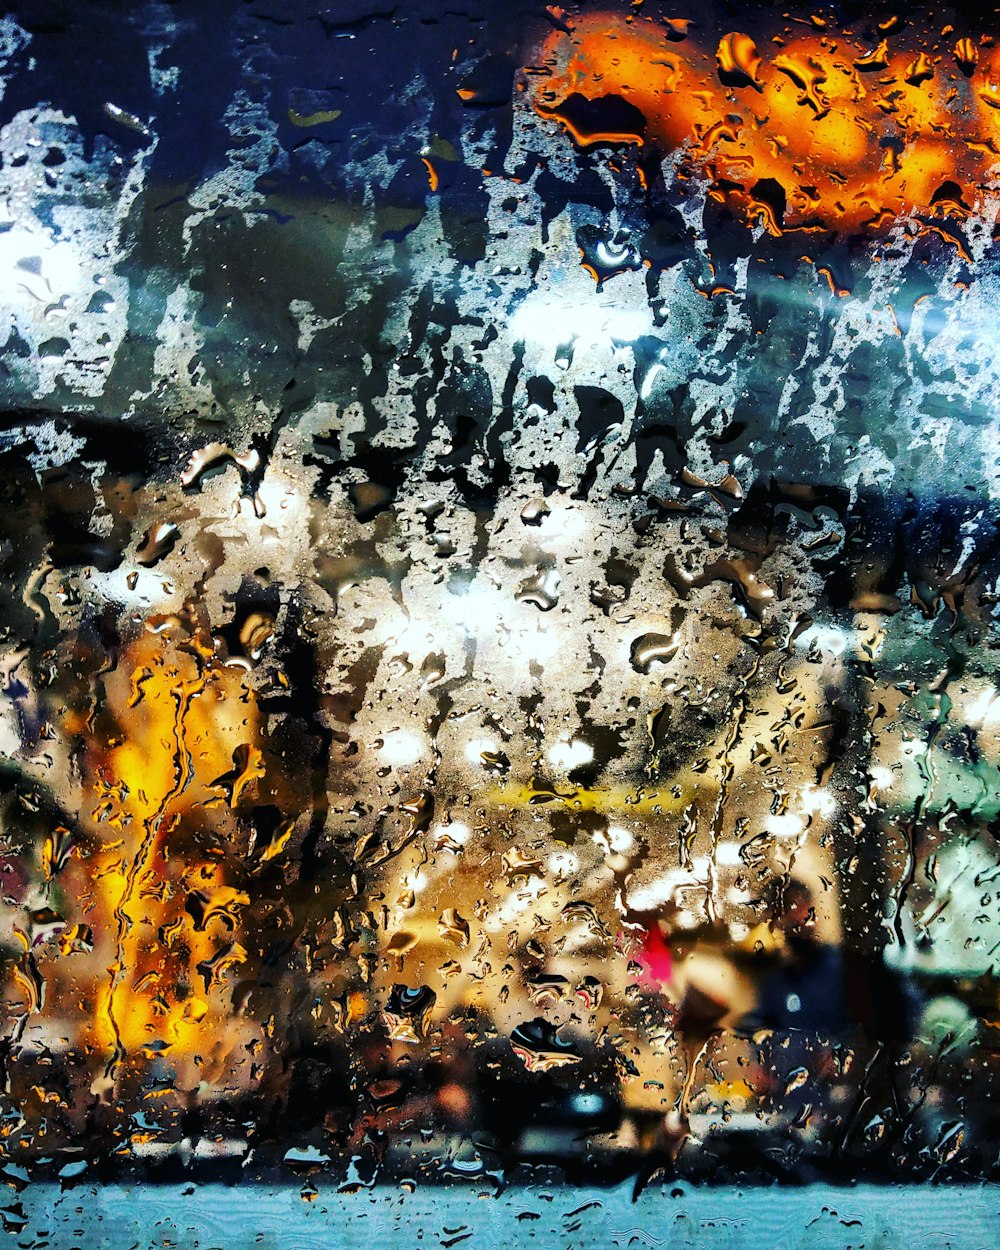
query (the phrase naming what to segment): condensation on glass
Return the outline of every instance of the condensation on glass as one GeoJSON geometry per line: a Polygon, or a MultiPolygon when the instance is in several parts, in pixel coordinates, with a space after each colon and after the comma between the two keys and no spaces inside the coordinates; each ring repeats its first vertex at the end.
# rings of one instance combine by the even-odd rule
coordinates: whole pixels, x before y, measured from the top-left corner
{"type": "MultiPolygon", "coordinates": [[[[0,931],[3,1003],[0,1155],[11,1182],[173,1175],[290,1179],[305,1195],[378,1184],[671,1177],[734,1182],[817,1177],[978,1178],[995,1174],[998,1142],[1000,432],[995,245],[1000,138],[1000,31],[970,9],[807,8],[679,11],[649,1],[585,5],[162,4],[127,7],[22,4],[0,23],[1,498],[0,931]]],[[[25,1224],[16,1193],[0,1213],[9,1230],[25,1224]]]]}

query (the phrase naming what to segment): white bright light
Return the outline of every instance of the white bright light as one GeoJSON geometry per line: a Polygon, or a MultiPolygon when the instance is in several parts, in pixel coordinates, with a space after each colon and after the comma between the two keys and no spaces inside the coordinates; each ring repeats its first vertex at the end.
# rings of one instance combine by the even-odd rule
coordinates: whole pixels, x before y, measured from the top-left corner
{"type": "Polygon", "coordinates": [[[382,744],[378,751],[384,761],[392,765],[405,767],[415,764],[423,757],[426,747],[424,740],[415,733],[405,730],[395,730],[382,735],[382,744]]]}
{"type": "Polygon", "coordinates": [[[606,832],[606,841],[611,851],[616,854],[623,854],[633,849],[635,845],[635,839],[631,832],[621,827],[611,825],[606,832]]]}
{"type": "Polygon", "coordinates": [[[665,372],[664,366],[658,362],[652,365],[645,377],[640,388],[640,398],[644,400],[648,398],[652,391],[653,385],[657,377],[660,373],[665,372]]]}
{"type": "Polygon", "coordinates": [[[520,631],[514,636],[512,649],[523,659],[542,663],[553,658],[564,647],[556,631],[539,627],[538,629],[520,631]]]}
{"type": "Polygon", "coordinates": [[[802,809],[809,814],[818,814],[824,817],[830,817],[836,810],[836,801],[832,794],[826,788],[819,788],[810,784],[804,788],[801,794],[802,809]]]}
{"type": "Polygon", "coordinates": [[[537,529],[540,538],[546,541],[572,542],[582,536],[588,528],[588,521],[578,508],[554,506],[549,513],[540,520],[537,529]]]}
{"type": "Polygon", "coordinates": [[[847,647],[849,640],[849,635],[845,630],[834,626],[824,626],[814,623],[795,638],[794,645],[795,649],[801,651],[808,651],[814,644],[821,653],[834,657],[839,657],[847,647]]]}
{"type": "Polygon", "coordinates": [[[441,598],[440,611],[442,618],[450,624],[461,627],[472,633],[479,633],[486,627],[493,627],[502,615],[504,600],[500,591],[492,585],[473,585],[463,594],[444,593],[441,598]]]}
{"type": "Polygon", "coordinates": [[[915,757],[921,756],[927,753],[928,749],[928,745],[925,741],[918,739],[905,740],[903,746],[903,751],[908,754],[915,757]]]}
{"type": "Polygon", "coordinates": [[[525,298],[515,312],[510,323],[510,338],[553,350],[573,339],[579,344],[606,344],[612,341],[631,342],[651,332],[651,320],[648,310],[618,307],[592,296],[588,299],[561,298],[554,292],[534,291],[525,298]]]}
{"type": "Polygon", "coordinates": [[[788,813],[781,815],[770,815],[765,822],[767,830],[778,837],[797,837],[804,829],[804,822],[800,816],[792,813],[788,813]]]}
{"type": "Polygon", "coordinates": [[[497,744],[493,739],[477,738],[469,741],[466,745],[464,752],[465,758],[473,764],[481,764],[483,752],[495,754],[500,750],[497,744]]]}
{"type": "Polygon", "coordinates": [[[547,757],[550,763],[557,769],[563,772],[567,772],[591,762],[594,758],[592,749],[588,744],[578,739],[556,743],[549,749],[547,757]]]}
{"type": "Polygon", "coordinates": [[[626,901],[630,908],[641,911],[650,911],[658,909],[669,903],[674,901],[679,885],[687,884],[690,880],[689,874],[674,870],[663,875],[650,882],[628,890],[626,901]]]}
{"type": "Polygon", "coordinates": [[[413,624],[404,628],[397,633],[393,640],[395,649],[411,657],[424,654],[433,646],[434,638],[430,631],[417,624],[413,624]]]}
{"type": "Polygon", "coordinates": [[[558,878],[564,878],[572,875],[579,868],[579,860],[577,855],[570,851],[558,851],[549,856],[547,863],[547,869],[552,875],[558,878]]]}
{"type": "Polygon", "coordinates": [[[44,306],[58,302],[61,298],[77,291],[81,284],[80,266],[74,251],[68,243],[54,241],[48,233],[41,230],[32,230],[18,224],[0,234],[0,300],[23,305],[34,301],[44,306]],[[38,261],[32,269],[23,268],[23,262],[38,261]]]}
{"type": "MultiPolygon", "coordinates": [[[[258,525],[262,520],[274,530],[281,531],[284,535],[306,532],[308,528],[309,504],[308,492],[303,490],[301,482],[270,466],[256,489],[257,502],[242,494],[238,495],[240,514],[250,525],[258,525]],[[259,516],[257,508],[261,509],[259,516]]],[[[235,475],[231,480],[234,494],[238,488],[235,475]]]]}
{"type": "Polygon", "coordinates": [[[434,841],[439,849],[449,843],[459,846],[464,846],[471,836],[472,831],[470,827],[463,822],[454,821],[448,824],[439,824],[433,829],[434,841]]]}
{"type": "Polygon", "coordinates": [[[488,931],[496,931],[507,927],[526,911],[548,888],[546,882],[541,877],[530,877],[522,888],[508,894],[500,906],[487,917],[483,927],[488,931]]]}
{"type": "Polygon", "coordinates": [[[998,693],[993,687],[989,687],[969,706],[966,716],[967,722],[972,725],[979,721],[983,726],[994,723],[1000,719],[1000,699],[998,699],[998,693]]]}

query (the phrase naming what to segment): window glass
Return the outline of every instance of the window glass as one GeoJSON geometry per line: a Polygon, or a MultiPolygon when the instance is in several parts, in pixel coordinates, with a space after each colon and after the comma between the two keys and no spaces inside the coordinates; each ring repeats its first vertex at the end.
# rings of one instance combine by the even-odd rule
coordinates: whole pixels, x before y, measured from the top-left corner
{"type": "MultiPolygon", "coordinates": [[[[665,1215],[629,1213],[632,1194],[685,1194],[687,1227],[716,1238],[700,1187],[949,1182],[947,1222],[975,1218],[954,1188],[995,1177],[1000,1135],[1000,726],[997,168],[1000,161],[1000,53],[995,15],[979,6],[700,6],[686,15],[656,0],[563,5],[281,0],[73,5],[30,0],[0,20],[0,993],[0,1142],[6,1231],[30,1237],[47,1210],[93,1245],[97,1216],[186,1244],[184,1192],[235,1185],[225,1246],[255,1227],[247,1194],[271,1192],[278,1238],[313,1209],[357,1219],[363,1194],[403,1199],[367,1211],[384,1238],[501,1236],[516,1244],[666,1244],[665,1215]]],[[[840,1241],[843,1211],[787,1196],[791,1224],[840,1241]]]]}

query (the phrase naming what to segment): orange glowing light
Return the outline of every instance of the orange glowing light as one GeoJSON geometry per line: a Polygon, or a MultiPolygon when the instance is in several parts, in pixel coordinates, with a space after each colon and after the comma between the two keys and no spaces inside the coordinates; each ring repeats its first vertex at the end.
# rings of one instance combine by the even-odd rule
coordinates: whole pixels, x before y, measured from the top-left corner
{"type": "Polygon", "coordinates": [[[95,797],[94,820],[102,837],[87,866],[97,956],[107,973],[99,978],[89,1029],[90,1042],[111,1055],[105,1078],[110,1085],[125,1055],[185,1057],[225,1030],[229,1011],[223,993],[226,972],[247,958],[238,937],[240,909],[251,900],[227,882],[218,856],[212,854],[205,830],[224,830],[227,816],[247,788],[263,774],[258,708],[241,670],[208,659],[196,645],[180,645],[161,634],[147,633],[131,645],[117,669],[106,678],[107,712],[123,729],[109,742],[91,738],[83,764],[84,783],[95,797]]]}
{"type": "Polygon", "coordinates": [[[703,174],[751,220],[763,219],[767,229],[871,226],[907,213],[940,214],[942,201],[971,206],[990,182],[989,172],[1000,154],[1000,54],[990,48],[985,56],[969,38],[943,49],[897,45],[892,33],[871,50],[826,29],[765,41],[738,30],[726,33],[709,50],[653,19],[599,12],[547,35],[539,60],[549,72],[533,77],[533,103],[538,114],[557,120],[581,148],[604,144],[644,145],[676,159],[680,175],[703,174]]]}
{"type": "Polygon", "coordinates": [[[421,157],[422,162],[426,168],[430,190],[434,192],[438,189],[439,179],[436,169],[430,160],[425,157],[421,157]]]}

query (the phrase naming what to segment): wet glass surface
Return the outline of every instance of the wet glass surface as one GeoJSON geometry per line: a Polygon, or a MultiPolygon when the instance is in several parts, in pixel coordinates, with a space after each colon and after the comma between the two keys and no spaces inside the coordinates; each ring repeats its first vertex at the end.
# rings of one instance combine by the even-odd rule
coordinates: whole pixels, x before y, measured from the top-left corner
{"type": "MultiPolygon", "coordinates": [[[[602,5],[239,2],[77,6],[34,0],[0,20],[0,577],[0,985],[0,1142],[6,1231],[29,1238],[32,1186],[113,1194],[121,1184],[287,1184],[307,1202],[444,1184],[471,1199],[517,1186],[624,1187],[872,1182],[972,1184],[996,1178],[1000,1148],[1000,630],[997,210],[1000,206],[1000,28],[984,9],[702,7],[686,16],[650,0],[602,5]]],[[[487,1216],[451,1197],[457,1225],[480,1237],[487,1216]]]]}

